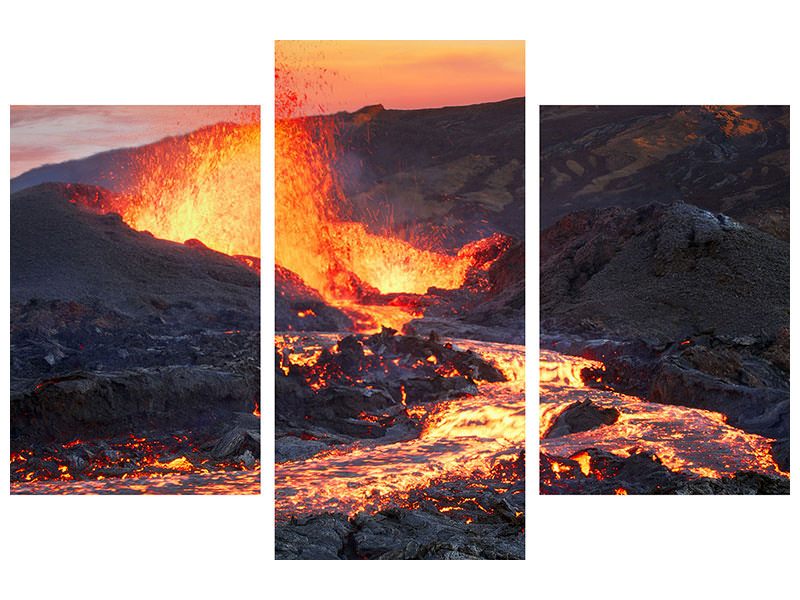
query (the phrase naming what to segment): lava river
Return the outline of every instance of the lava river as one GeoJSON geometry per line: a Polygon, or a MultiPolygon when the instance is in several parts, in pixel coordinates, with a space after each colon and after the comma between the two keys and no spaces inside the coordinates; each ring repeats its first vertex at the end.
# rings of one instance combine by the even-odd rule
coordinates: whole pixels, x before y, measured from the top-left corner
{"type": "Polygon", "coordinates": [[[184,494],[203,495],[248,495],[260,493],[260,467],[245,471],[219,471],[207,473],[174,473],[161,476],[154,476],[126,479],[115,479],[80,481],[69,481],[59,480],[43,482],[23,482],[11,484],[11,494],[40,494],[129,495],[180,495],[184,494]]]}
{"type": "MultiPolygon", "coordinates": [[[[433,404],[409,406],[408,410],[423,417],[422,432],[417,438],[390,444],[368,441],[331,449],[306,459],[276,464],[276,519],[315,512],[332,511],[354,514],[362,510],[375,511],[390,505],[402,505],[409,492],[443,481],[461,479],[478,481],[501,460],[514,460],[524,448],[525,423],[524,418],[524,346],[462,340],[450,340],[454,348],[470,350],[497,365],[509,381],[498,383],[478,383],[478,395],[461,397],[433,404]]],[[[334,345],[338,336],[334,334],[312,334],[334,345]]]]}
{"type": "Polygon", "coordinates": [[[727,424],[724,416],[718,412],[648,402],[636,397],[585,386],[579,374],[584,367],[602,367],[601,363],[542,349],[540,357],[540,451],[552,456],[579,458],[582,450],[594,448],[625,457],[637,449],[653,453],[672,471],[714,478],[730,476],[739,471],[753,471],[766,474],[785,475],[776,465],[770,453],[770,439],[758,435],[746,433],[727,424]],[[616,408],[621,414],[615,423],[586,431],[550,438],[542,438],[560,413],[574,402],[588,400],[601,408],[616,408]]]}

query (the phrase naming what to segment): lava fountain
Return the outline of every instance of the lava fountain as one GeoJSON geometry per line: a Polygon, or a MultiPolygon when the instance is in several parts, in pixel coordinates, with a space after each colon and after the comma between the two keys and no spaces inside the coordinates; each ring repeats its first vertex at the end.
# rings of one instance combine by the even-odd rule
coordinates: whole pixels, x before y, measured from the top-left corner
{"type": "Polygon", "coordinates": [[[157,237],[181,243],[194,239],[219,252],[248,257],[260,258],[260,116],[258,110],[248,115],[245,123],[221,123],[207,126],[183,136],[169,137],[143,147],[114,151],[112,163],[100,175],[99,181],[114,194],[85,199],[78,194],[73,200],[96,212],[117,212],[129,226],[140,231],[148,231],[157,237]]]}
{"type": "Polygon", "coordinates": [[[132,184],[130,188],[131,201],[121,213],[124,220],[135,229],[148,230],[157,237],[182,242],[189,239],[198,239],[211,248],[227,254],[260,257],[260,122],[239,125],[224,123],[204,128],[179,139],[169,139],[147,147],[135,155],[132,184]]]}
{"type": "Polygon", "coordinates": [[[302,97],[293,88],[293,79],[285,69],[278,67],[276,71],[276,124],[275,129],[276,179],[275,259],[277,264],[295,273],[320,293],[326,302],[339,308],[355,319],[357,332],[376,332],[384,325],[400,330],[405,323],[422,314],[413,306],[369,301],[382,294],[425,294],[430,287],[456,289],[464,283],[468,269],[476,264],[481,244],[477,242],[464,246],[456,255],[434,252],[424,240],[407,241],[397,237],[369,232],[363,224],[342,219],[346,202],[338,176],[332,167],[336,154],[337,125],[334,117],[289,118],[299,112],[302,97]]]}

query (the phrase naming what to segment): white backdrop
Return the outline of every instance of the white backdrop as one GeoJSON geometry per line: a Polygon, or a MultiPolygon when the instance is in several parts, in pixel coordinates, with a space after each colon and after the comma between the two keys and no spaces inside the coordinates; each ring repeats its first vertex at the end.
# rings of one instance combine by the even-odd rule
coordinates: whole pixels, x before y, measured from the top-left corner
{"type": "MultiPolygon", "coordinates": [[[[272,368],[263,368],[264,432],[262,497],[13,497],[2,495],[3,581],[18,598],[237,598],[278,594],[282,598],[482,598],[769,597],[796,591],[798,494],[788,497],[541,497],[537,496],[536,397],[538,302],[538,104],[790,104],[796,96],[797,32],[786,2],[572,2],[540,6],[526,2],[324,2],[173,2],[145,0],[124,4],[105,1],[3,3],[3,104],[262,104],[262,243],[264,264],[271,264],[273,243],[272,117],[274,39],[526,39],[528,306],[529,374],[527,556],[526,562],[349,564],[273,561],[271,405],[272,368]]],[[[262,293],[263,359],[270,366],[274,293],[267,268],[262,293]]],[[[8,217],[0,219],[3,239],[2,312],[8,316],[8,217]]],[[[0,346],[3,389],[8,391],[9,333],[4,326],[0,346]]],[[[4,447],[8,448],[8,402],[1,416],[4,447]]],[[[8,463],[2,460],[4,481],[8,481],[8,463]]],[[[8,129],[3,127],[4,145],[8,153],[8,129]]]]}

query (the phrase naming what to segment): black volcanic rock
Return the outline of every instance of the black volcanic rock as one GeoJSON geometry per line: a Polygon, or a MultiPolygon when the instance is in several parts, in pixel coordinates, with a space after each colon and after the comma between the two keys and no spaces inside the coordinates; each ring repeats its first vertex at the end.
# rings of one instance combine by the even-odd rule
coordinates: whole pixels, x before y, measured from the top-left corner
{"type": "Polygon", "coordinates": [[[79,371],[69,375],[44,381],[30,391],[13,395],[11,405],[11,439],[63,443],[75,438],[92,437],[112,437],[131,432],[145,430],[150,423],[177,429],[204,428],[218,419],[239,412],[247,413],[253,409],[253,398],[258,392],[258,379],[237,373],[206,367],[170,366],[99,372],[95,371],[79,371]]]}
{"type": "Polygon", "coordinates": [[[728,424],[748,432],[755,433],[770,438],[787,438],[789,434],[789,417],[790,397],[788,389],[777,389],[773,387],[736,385],[687,366],[686,362],[673,356],[664,361],[650,386],[648,397],[650,401],[691,407],[719,412],[726,415],[728,424]]]}
{"type": "Polygon", "coordinates": [[[541,316],[545,327],[585,328],[587,324],[625,338],[650,340],[655,344],[681,340],[707,332],[730,337],[774,335],[788,324],[789,264],[789,245],[772,236],[687,204],[677,203],[670,206],[648,205],[632,210],[610,208],[573,214],[542,232],[540,278],[541,316]]]}
{"type": "Polygon", "coordinates": [[[13,194],[11,198],[11,300],[24,302],[34,298],[49,300],[73,300],[88,304],[100,304],[117,312],[139,318],[154,317],[167,321],[192,317],[198,322],[213,321],[222,313],[242,327],[258,328],[260,305],[260,280],[257,274],[229,256],[205,248],[157,239],[149,234],[135,231],[125,224],[117,214],[94,214],[72,203],[70,190],[65,184],[43,184],[13,194]]]}
{"type": "Polygon", "coordinates": [[[291,330],[298,331],[302,330],[311,331],[347,331],[353,326],[353,320],[340,310],[326,303],[316,290],[306,285],[300,277],[286,268],[276,265],[275,270],[275,330],[280,331],[291,330]]]}
{"type": "Polygon", "coordinates": [[[338,560],[345,545],[347,536],[352,534],[353,529],[348,520],[347,516],[339,513],[325,513],[298,520],[294,520],[290,523],[276,528],[275,558],[279,560],[338,560]]]}
{"type": "Polygon", "coordinates": [[[658,457],[646,452],[637,452],[626,458],[595,448],[589,448],[580,452],[588,459],[592,471],[584,476],[578,463],[571,459],[540,453],[540,494],[621,494],[724,495],[789,494],[789,478],[752,472],[739,472],[732,476],[719,479],[695,476],[689,473],[673,472],[663,465],[658,457]]]}
{"type": "Polygon", "coordinates": [[[412,320],[405,326],[404,331],[426,333],[434,331],[440,336],[519,344],[525,344],[525,243],[507,239],[507,243],[497,258],[486,270],[475,267],[468,274],[465,282],[459,290],[442,290],[431,288],[425,298],[426,306],[423,317],[412,320]]]}
{"type": "Polygon", "coordinates": [[[441,249],[456,249],[467,243],[499,233],[524,240],[525,98],[514,98],[499,102],[421,110],[386,110],[379,105],[364,108],[356,112],[309,118],[305,124],[336,131],[337,144],[333,168],[345,200],[338,209],[342,220],[362,222],[373,233],[384,233],[388,230],[404,239],[422,239],[431,241],[441,249]]]}
{"type": "Polygon", "coordinates": [[[606,425],[611,425],[618,420],[620,413],[616,408],[601,408],[592,403],[590,399],[577,401],[569,406],[557,416],[550,429],[546,432],[543,438],[552,438],[592,429],[606,425]]]}
{"type": "Polygon", "coordinates": [[[134,434],[162,437],[189,429],[210,439],[217,454],[241,451],[252,468],[258,442],[247,432],[257,430],[257,424],[230,428],[243,419],[253,419],[259,396],[260,277],[235,258],[211,250],[200,244],[176,244],[130,229],[116,213],[96,214],[90,200],[106,198],[109,192],[88,186],[46,183],[11,195],[11,449],[41,448],[41,444],[62,444],[73,439],[94,440],[134,434]],[[244,453],[245,436],[253,445],[244,453]]]}

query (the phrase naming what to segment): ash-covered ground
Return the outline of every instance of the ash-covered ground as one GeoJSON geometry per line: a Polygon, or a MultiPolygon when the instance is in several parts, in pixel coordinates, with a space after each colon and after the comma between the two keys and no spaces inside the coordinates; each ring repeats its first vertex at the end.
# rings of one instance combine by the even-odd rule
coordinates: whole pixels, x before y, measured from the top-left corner
{"type": "MultiPolygon", "coordinates": [[[[779,473],[770,476],[748,471],[731,479],[700,480],[678,469],[668,470],[659,459],[622,458],[585,447],[626,475],[630,493],[788,493],[789,451],[789,286],[788,107],[546,107],[542,108],[540,278],[542,348],[600,361],[603,367],[584,373],[586,384],[652,402],[720,413],[727,425],[745,433],[764,437],[779,473]],[[623,467],[632,460],[638,467],[623,467]]],[[[565,467],[563,458],[544,453],[541,461],[543,493],[613,493],[619,486],[565,467]]],[[[584,431],[614,427],[597,405],[572,405],[574,429],[562,422],[557,435],[569,436],[584,431]]]]}
{"type": "Polygon", "coordinates": [[[454,253],[471,242],[472,262],[463,285],[456,289],[429,288],[426,293],[382,293],[348,272],[347,276],[357,294],[346,307],[327,304],[321,294],[288,269],[276,265],[276,559],[524,559],[525,480],[524,468],[524,98],[499,103],[418,111],[385,110],[380,106],[319,118],[320,128],[335,126],[340,148],[333,167],[342,180],[341,193],[347,198],[337,217],[362,223],[374,234],[433,241],[430,250],[454,253]],[[418,315],[398,331],[385,327],[377,333],[361,334],[353,305],[412,311],[418,315]]]}
{"type": "MultiPolygon", "coordinates": [[[[116,213],[100,214],[91,210],[91,200],[112,192],[78,184],[45,183],[19,191],[11,196],[11,492],[36,493],[85,493],[102,488],[101,493],[114,493],[115,483],[139,493],[191,493],[205,487],[203,475],[232,470],[250,472],[252,481],[240,487],[248,493],[257,492],[260,437],[259,417],[255,415],[259,398],[259,274],[235,258],[210,250],[195,240],[180,245],[129,228],[116,213]],[[165,475],[176,476],[167,486],[145,484],[165,475]],[[84,484],[71,489],[63,486],[65,480],[84,484]],[[129,486],[133,478],[141,485],[129,486]]],[[[215,493],[238,493],[236,479],[217,487],[215,493]]]]}

